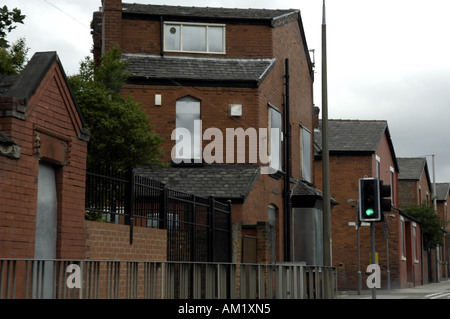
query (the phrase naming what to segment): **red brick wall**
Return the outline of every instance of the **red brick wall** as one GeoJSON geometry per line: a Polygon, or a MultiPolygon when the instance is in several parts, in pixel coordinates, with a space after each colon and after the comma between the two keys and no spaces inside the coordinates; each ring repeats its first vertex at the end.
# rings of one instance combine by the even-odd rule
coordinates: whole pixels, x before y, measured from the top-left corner
{"type": "Polygon", "coordinates": [[[413,181],[401,180],[399,180],[399,207],[401,208],[412,204],[416,204],[418,203],[418,199],[417,195],[418,193],[418,189],[417,182],[413,181]]]}
{"type": "Polygon", "coordinates": [[[154,261],[167,261],[167,230],[142,227],[133,227],[133,244],[130,246],[130,227],[126,225],[120,225],[109,223],[103,223],[91,221],[85,221],[86,239],[86,259],[95,260],[154,261]]]}
{"type": "Polygon", "coordinates": [[[85,167],[87,143],[78,138],[81,126],[79,118],[62,73],[56,61],[29,102],[25,120],[9,117],[0,118],[0,131],[12,138],[21,148],[21,159],[12,159],[0,156],[0,257],[7,258],[34,258],[35,225],[37,204],[37,190],[38,168],[40,159],[56,165],[58,197],[57,224],[57,258],[72,258],[80,259],[84,258],[84,215],[85,167]],[[65,150],[65,154],[56,153],[52,150],[65,150]]]}
{"type": "Polygon", "coordinates": [[[122,46],[122,4],[121,0],[102,0],[103,13],[102,26],[102,33],[110,35],[102,40],[102,52],[106,52],[112,47],[116,45],[120,47],[122,46]]]}
{"type": "MultiPolygon", "coordinates": [[[[232,23],[226,25],[226,57],[231,58],[267,58],[273,56],[272,39],[272,28],[265,26],[232,24],[232,23]]],[[[120,45],[124,52],[129,53],[143,53],[157,55],[161,54],[161,22],[158,20],[137,20],[124,18],[122,21],[122,35],[120,39],[113,40],[120,45]]],[[[211,55],[194,53],[195,54],[167,52],[164,55],[176,55],[207,56],[211,57],[211,55]]],[[[214,55],[212,56],[223,57],[223,55],[214,55]]]]}
{"type": "MultiPolygon", "coordinates": [[[[242,127],[244,130],[250,127],[258,127],[259,113],[254,111],[258,106],[258,91],[254,89],[224,88],[169,87],[156,86],[126,85],[123,89],[126,94],[130,94],[134,98],[136,102],[141,104],[143,109],[149,117],[149,120],[155,130],[164,140],[162,147],[164,154],[163,160],[171,162],[171,151],[176,142],[170,138],[173,130],[176,128],[176,100],[189,95],[201,101],[201,118],[203,127],[203,131],[211,126],[220,129],[223,134],[223,140],[225,141],[226,128],[242,127]],[[238,120],[231,118],[228,114],[228,110],[229,104],[238,103],[243,105],[243,116],[238,120]],[[162,98],[162,106],[154,106],[155,94],[161,94],[162,98]]],[[[203,146],[205,146],[211,141],[204,141],[203,146]]],[[[225,145],[224,147],[224,163],[225,161],[225,145]]]]}

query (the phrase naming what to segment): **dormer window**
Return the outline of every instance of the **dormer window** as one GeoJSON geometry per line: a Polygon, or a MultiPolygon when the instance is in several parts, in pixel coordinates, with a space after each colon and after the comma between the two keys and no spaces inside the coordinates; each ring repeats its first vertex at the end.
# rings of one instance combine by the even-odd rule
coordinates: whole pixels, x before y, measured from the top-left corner
{"type": "Polygon", "coordinates": [[[180,23],[174,22],[166,22],[164,25],[164,50],[170,52],[206,53],[219,54],[225,54],[225,25],[217,24],[180,23]]]}

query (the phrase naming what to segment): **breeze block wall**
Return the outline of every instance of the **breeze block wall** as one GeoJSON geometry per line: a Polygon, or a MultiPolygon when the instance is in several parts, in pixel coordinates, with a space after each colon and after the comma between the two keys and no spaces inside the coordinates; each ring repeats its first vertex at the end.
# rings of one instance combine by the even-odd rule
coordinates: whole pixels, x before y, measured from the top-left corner
{"type": "Polygon", "coordinates": [[[86,237],[86,259],[91,260],[113,260],[136,261],[167,261],[167,230],[142,227],[133,227],[133,243],[130,245],[130,226],[110,223],[104,223],[92,221],[85,221],[86,237]]]}

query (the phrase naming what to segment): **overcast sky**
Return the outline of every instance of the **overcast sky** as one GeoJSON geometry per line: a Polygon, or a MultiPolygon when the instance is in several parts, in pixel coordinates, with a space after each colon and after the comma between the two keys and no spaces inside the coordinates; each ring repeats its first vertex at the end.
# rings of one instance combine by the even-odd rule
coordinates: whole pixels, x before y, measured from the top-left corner
{"type": "MultiPolygon", "coordinates": [[[[450,43],[448,35],[450,28],[450,0],[327,0],[326,7],[328,66],[328,97],[329,119],[387,120],[397,157],[419,157],[435,154],[436,182],[450,182],[450,57],[450,43]]],[[[7,38],[13,42],[19,37],[24,37],[29,48],[29,56],[39,51],[57,51],[67,75],[78,73],[79,62],[91,54],[92,40],[90,33],[90,24],[93,12],[101,6],[101,0],[3,0],[10,10],[17,7],[27,16],[24,25],[20,25],[7,38]]],[[[133,0],[123,2],[193,6],[282,9],[294,8],[301,11],[309,49],[314,49],[316,63],[315,104],[321,108],[321,42],[322,0],[133,0]]],[[[431,156],[427,156],[430,173],[433,179],[431,156]]]]}

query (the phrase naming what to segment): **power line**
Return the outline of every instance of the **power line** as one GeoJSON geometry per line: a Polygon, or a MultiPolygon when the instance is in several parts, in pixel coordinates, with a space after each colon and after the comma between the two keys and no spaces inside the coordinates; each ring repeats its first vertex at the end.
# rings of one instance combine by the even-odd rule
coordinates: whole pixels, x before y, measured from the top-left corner
{"type": "Polygon", "coordinates": [[[74,17],[61,9],[59,7],[47,0],[42,0],[44,1],[48,4],[52,6],[56,9],[69,17],[81,25],[89,29],[91,28],[85,24],[74,17]]]}

